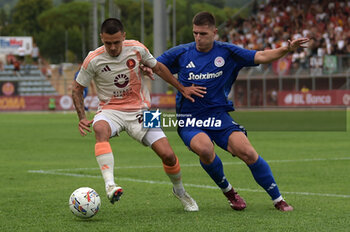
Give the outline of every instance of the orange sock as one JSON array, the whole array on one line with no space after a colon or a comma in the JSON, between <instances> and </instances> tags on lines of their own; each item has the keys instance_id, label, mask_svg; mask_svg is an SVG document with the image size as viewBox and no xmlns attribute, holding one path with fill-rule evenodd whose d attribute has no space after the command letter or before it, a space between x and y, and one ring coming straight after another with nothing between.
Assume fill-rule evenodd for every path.
<instances>
[{"instance_id":1,"label":"orange sock","mask_svg":"<svg viewBox=\"0 0 350 232\"><path fill-rule=\"evenodd\" d=\"M95 156L97 156L108 153L111 153L112 151L111 147L109 142L97 142L95 145Z\"/></svg>"},{"instance_id":2,"label":"orange sock","mask_svg":"<svg viewBox=\"0 0 350 232\"><path fill-rule=\"evenodd\" d=\"M111 147L109 143L110 142L99 142L95 144L95 153L96 159L98 163L106 186L115 184L114 179L114 158Z\"/></svg>"},{"instance_id":3,"label":"orange sock","mask_svg":"<svg viewBox=\"0 0 350 232\"><path fill-rule=\"evenodd\" d=\"M174 166L169 166L163 163L163 167L166 173L169 174L176 174L180 172L181 170L178 159L175 155L176 161L176 162Z\"/></svg>"},{"instance_id":4,"label":"orange sock","mask_svg":"<svg viewBox=\"0 0 350 232\"><path fill-rule=\"evenodd\" d=\"M176 156L176 163L174 166L170 166L166 165L163 163L163 167L166 173L170 179L173 184L173 187L176 194L180 196L183 196L185 192L185 190L182 183L182 178L180 166L178 158Z\"/></svg>"}]
</instances>

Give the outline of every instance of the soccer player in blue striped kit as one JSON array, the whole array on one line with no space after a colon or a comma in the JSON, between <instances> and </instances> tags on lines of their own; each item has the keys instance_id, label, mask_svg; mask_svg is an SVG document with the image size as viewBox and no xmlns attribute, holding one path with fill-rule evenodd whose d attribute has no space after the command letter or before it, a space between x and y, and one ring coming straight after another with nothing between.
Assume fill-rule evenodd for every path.
<instances>
[{"instance_id":1,"label":"soccer player in blue striped kit","mask_svg":"<svg viewBox=\"0 0 350 232\"><path fill-rule=\"evenodd\" d=\"M203 98L195 97L195 102L191 102L178 93L176 97L176 104L177 114L187 116L191 120L203 121L216 118L215 126L204 127L199 124L191 124L191 126L178 127L178 132L187 147L199 156L200 163L203 168L223 192L232 208L236 210L242 210L246 208L246 203L233 188L225 176L221 160L214 150L214 143L236 156L246 163L256 181L270 196L276 209L283 211L292 211L293 207L287 204L280 193L268 163L257 153L247 138L245 129L233 120L228 112L234 110L232 102L226 98L241 68L261 64L269 63L282 57L291 51L305 47L309 39L305 37L288 42L288 46L263 51L247 50L230 43L219 42L214 39L217 33L214 16L208 12L200 12L193 17L193 33L195 42L177 46L165 52L157 60L167 66L172 73L178 73L178 80L185 86L197 85L206 87L206 93Z\"/></svg>"}]
</instances>

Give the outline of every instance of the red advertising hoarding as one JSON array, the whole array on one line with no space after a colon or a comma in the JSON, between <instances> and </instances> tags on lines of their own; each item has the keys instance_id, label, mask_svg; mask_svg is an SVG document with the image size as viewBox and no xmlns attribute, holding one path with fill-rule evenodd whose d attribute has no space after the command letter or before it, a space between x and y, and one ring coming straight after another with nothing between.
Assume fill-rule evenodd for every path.
<instances>
[{"instance_id":1,"label":"red advertising hoarding","mask_svg":"<svg viewBox=\"0 0 350 232\"><path fill-rule=\"evenodd\" d=\"M64 96L0 96L0 112L5 111L34 111L57 110L74 110L73 101L71 96L66 95ZM159 94L151 94L152 102L152 108L175 108L175 95ZM97 96L87 96L84 100L84 104L92 110L96 110L99 102Z\"/></svg>"},{"instance_id":2,"label":"red advertising hoarding","mask_svg":"<svg viewBox=\"0 0 350 232\"><path fill-rule=\"evenodd\" d=\"M65 110L72 109L72 101L71 97L67 96L11 96L7 97L2 95L0 98L0 111L36 111L49 110L49 102L54 103L54 109L59 110ZM69 105L71 107L65 107Z\"/></svg>"},{"instance_id":3,"label":"red advertising hoarding","mask_svg":"<svg viewBox=\"0 0 350 232\"><path fill-rule=\"evenodd\" d=\"M302 92L294 91L280 91L278 94L278 105L281 106L350 106L350 90L317 90L315 91Z\"/></svg>"},{"instance_id":4,"label":"red advertising hoarding","mask_svg":"<svg viewBox=\"0 0 350 232\"><path fill-rule=\"evenodd\" d=\"M172 94L171 95L167 94L151 94L151 107L154 108L175 108L176 103L175 98L176 95Z\"/></svg>"}]
</instances>

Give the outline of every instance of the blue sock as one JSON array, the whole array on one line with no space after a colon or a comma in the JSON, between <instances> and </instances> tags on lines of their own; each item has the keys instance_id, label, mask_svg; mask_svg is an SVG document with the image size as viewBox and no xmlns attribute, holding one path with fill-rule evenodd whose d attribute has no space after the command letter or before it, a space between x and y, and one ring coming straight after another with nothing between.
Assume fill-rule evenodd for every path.
<instances>
[{"instance_id":1,"label":"blue sock","mask_svg":"<svg viewBox=\"0 0 350 232\"><path fill-rule=\"evenodd\" d=\"M220 158L216 155L214 160L211 164L207 165L205 164L200 161L200 163L203 168L214 181L221 189L226 189L229 185L229 184L224 174L222 162Z\"/></svg>"},{"instance_id":2,"label":"blue sock","mask_svg":"<svg viewBox=\"0 0 350 232\"><path fill-rule=\"evenodd\" d=\"M269 166L267 162L266 162L260 155L258 159L254 164L248 165L250 169L256 182L270 195L272 200L274 200L280 196L282 196L281 195L278 188L276 183L275 182L273 175Z\"/></svg>"}]
</instances>

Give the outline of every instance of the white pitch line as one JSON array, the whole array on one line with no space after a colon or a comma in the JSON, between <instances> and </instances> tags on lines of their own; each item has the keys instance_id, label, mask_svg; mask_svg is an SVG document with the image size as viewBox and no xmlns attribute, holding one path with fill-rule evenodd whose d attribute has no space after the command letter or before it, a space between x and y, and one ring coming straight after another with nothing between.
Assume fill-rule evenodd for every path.
<instances>
[{"instance_id":1,"label":"white pitch line","mask_svg":"<svg viewBox=\"0 0 350 232\"><path fill-rule=\"evenodd\" d=\"M103 178L100 176L94 175L90 175L71 173L58 173L53 171L35 170L28 170L29 173L37 173L44 174L59 175L75 177L94 178ZM297 192L281 192L285 194L301 195L310 196L331 197L346 198L350 198L350 195L335 194L321 193L298 192ZM118 177L118 180L122 180L127 181L141 183L155 184L159 184L172 185L170 182L166 181L161 181L145 180L129 178L122 177ZM216 186L203 185L195 184L185 184L187 183L183 184L186 186L199 188L210 189L218 189L218 187ZM252 192L266 192L263 190L251 189L239 188L234 188L239 191Z\"/></svg>"},{"instance_id":2,"label":"white pitch line","mask_svg":"<svg viewBox=\"0 0 350 232\"><path fill-rule=\"evenodd\" d=\"M325 161L333 161L346 160L350 160L350 157L341 157L337 158L318 158L310 159L290 160L267 160L268 163L283 163L300 162L304 162ZM160 165L138 166L120 166L114 168L116 169L135 169L156 168L162 168L162 167L161 163ZM99 168L76 168L72 169L53 169L49 171L53 171L58 172L61 171L70 171L91 170L99 170ZM245 163L242 161L238 161L236 162L223 162L223 165L241 165ZM197 164L180 164L181 167L200 167L199 163L195 163Z\"/></svg>"}]
</instances>

